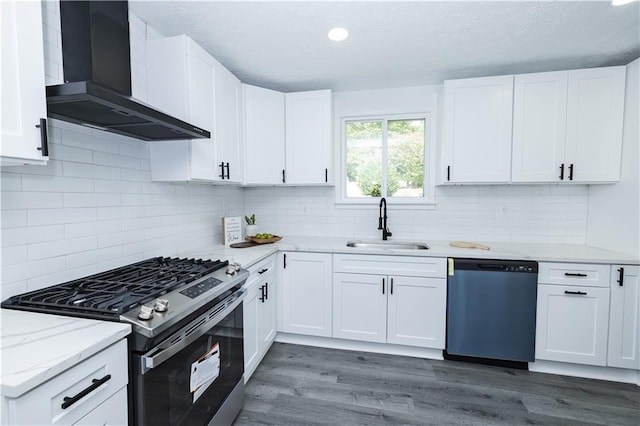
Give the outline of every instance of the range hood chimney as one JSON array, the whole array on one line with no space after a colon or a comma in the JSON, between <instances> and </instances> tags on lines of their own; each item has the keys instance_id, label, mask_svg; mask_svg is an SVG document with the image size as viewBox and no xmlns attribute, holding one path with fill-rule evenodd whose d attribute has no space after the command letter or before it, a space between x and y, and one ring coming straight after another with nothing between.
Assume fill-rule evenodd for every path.
<instances>
[{"instance_id":1,"label":"range hood chimney","mask_svg":"<svg viewBox=\"0 0 640 426\"><path fill-rule=\"evenodd\" d=\"M168 115L131 97L130 45L127 1L60 1L64 79L65 83L47 87L47 113L49 117L148 141L205 138L210 138L210 132Z\"/></svg>"}]
</instances>

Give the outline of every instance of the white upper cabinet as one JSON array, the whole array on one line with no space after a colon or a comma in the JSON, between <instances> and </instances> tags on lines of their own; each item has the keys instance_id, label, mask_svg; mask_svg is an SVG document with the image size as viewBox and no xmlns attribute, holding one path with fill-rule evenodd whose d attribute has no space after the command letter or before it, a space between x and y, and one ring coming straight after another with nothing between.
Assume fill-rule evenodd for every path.
<instances>
[{"instance_id":1,"label":"white upper cabinet","mask_svg":"<svg viewBox=\"0 0 640 426\"><path fill-rule=\"evenodd\" d=\"M244 85L244 108L246 151L246 184L266 184L322 185L331 183L331 90L325 90L289 93L284 93L248 85Z\"/></svg>"},{"instance_id":2,"label":"white upper cabinet","mask_svg":"<svg viewBox=\"0 0 640 426\"><path fill-rule=\"evenodd\" d=\"M285 168L285 97L284 93L249 85L243 84L246 156L246 179L247 183L276 184L283 182L283 172Z\"/></svg>"},{"instance_id":3,"label":"white upper cabinet","mask_svg":"<svg viewBox=\"0 0 640 426\"><path fill-rule=\"evenodd\" d=\"M211 132L211 139L150 142L152 180L161 181L184 181L195 180L229 182L242 182L240 140L240 82L226 70L210 55L186 35L149 40L147 44L147 72L148 102L159 109Z\"/></svg>"},{"instance_id":4,"label":"white upper cabinet","mask_svg":"<svg viewBox=\"0 0 640 426\"><path fill-rule=\"evenodd\" d=\"M41 2L24 2L12 0L4 1L0 2L1 30L1 69L0 90L2 97L0 124L1 130L0 165L46 164L47 160L46 121L40 121L46 118L45 80Z\"/></svg>"},{"instance_id":5,"label":"white upper cabinet","mask_svg":"<svg viewBox=\"0 0 640 426\"><path fill-rule=\"evenodd\" d=\"M626 66L614 67L576 70L569 71L568 84L567 127L565 162L569 169L569 179L575 182L619 182L620 172Z\"/></svg>"},{"instance_id":6,"label":"white upper cabinet","mask_svg":"<svg viewBox=\"0 0 640 426\"><path fill-rule=\"evenodd\" d=\"M510 183L513 88L513 75L444 81L444 124L443 171L442 182L447 183Z\"/></svg>"},{"instance_id":7,"label":"white upper cabinet","mask_svg":"<svg viewBox=\"0 0 640 426\"><path fill-rule=\"evenodd\" d=\"M614 182L619 180L621 156L625 76L625 67L611 67L519 75L515 77L512 182L542 182L585 183Z\"/></svg>"},{"instance_id":8,"label":"white upper cabinet","mask_svg":"<svg viewBox=\"0 0 640 426\"><path fill-rule=\"evenodd\" d=\"M329 178L331 158L331 90L320 90L307 92L289 93L285 94L286 116L285 122L286 126L286 183L295 184L320 184L329 183Z\"/></svg>"},{"instance_id":9,"label":"white upper cabinet","mask_svg":"<svg viewBox=\"0 0 640 426\"><path fill-rule=\"evenodd\" d=\"M567 71L515 75L513 130L513 149L512 182L551 182L560 181L560 168L564 160L566 129Z\"/></svg>"}]
</instances>

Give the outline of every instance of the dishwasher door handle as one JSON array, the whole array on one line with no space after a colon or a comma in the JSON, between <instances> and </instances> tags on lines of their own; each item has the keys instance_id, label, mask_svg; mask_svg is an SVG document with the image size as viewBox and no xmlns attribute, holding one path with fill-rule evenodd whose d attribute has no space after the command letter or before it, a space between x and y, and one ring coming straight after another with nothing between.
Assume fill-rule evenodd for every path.
<instances>
[{"instance_id":1,"label":"dishwasher door handle","mask_svg":"<svg viewBox=\"0 0 640 426\"><path fill-rule=\"evenodd\" d=\"M576 291L569 291L565 290L564 292L565 294L576 295L587 295L587 293L586 292Z\"/></svg>"}]
</instances>

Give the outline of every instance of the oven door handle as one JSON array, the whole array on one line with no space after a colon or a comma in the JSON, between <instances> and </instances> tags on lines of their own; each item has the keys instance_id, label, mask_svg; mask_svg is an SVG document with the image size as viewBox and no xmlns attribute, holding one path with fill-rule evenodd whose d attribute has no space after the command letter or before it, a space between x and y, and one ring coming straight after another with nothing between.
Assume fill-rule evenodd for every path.
<instances>
[{"instance_id":1,"label":"oven door handle","mask_svg":"<svg viewBox=\"0 0 640 426\"><path fill-rule=\"evenodd\" d=\"M235 293L240 295L228 306L211 318L201 324L187 336L181 339L175 343L165 347L163 343L174 340L172 335L167 339L141 357L141 372L143 375L148 371L157 367L202 336L209 330L214 327L241 304L245 296L246 289L242 288ZM193 322L183 327L183 330L189 328L191 324L202 321L203 317L208 317L211 311L216 310L214 306L211 310L195 319Z\"/></svg>"}]
</instances>

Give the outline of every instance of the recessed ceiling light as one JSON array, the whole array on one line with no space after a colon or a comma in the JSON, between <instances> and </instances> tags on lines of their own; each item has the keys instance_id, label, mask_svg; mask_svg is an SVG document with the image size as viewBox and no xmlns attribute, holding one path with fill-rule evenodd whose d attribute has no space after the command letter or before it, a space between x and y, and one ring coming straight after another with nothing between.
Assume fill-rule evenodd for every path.
<instances>
[{"instance_id":1,"label":"recessed ceiling light","mask_svg":"<svg viewBox=\"0 0 640 426\"><path fill-rule=\"evenodd\" d=\"M635 1L637 0L612 0L612 5L615 6L619 6L624 5Z\"/></svg>"},{"instance_id":2,"label":"recessed ceiling light","mask_svg":"<svg viewBox=\"0 0 640 426\"><path fill-rule=\"evenodd\" d=\"M328 38L334 41L343 41L348 38L349 34L348 30L345 29L345 28L338 27L331 29L328 33Z\"/></svg>"}]
</instances>

